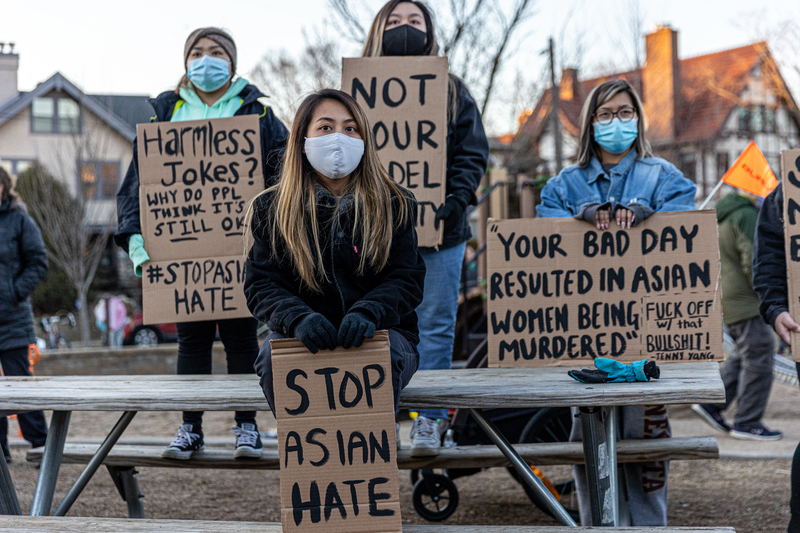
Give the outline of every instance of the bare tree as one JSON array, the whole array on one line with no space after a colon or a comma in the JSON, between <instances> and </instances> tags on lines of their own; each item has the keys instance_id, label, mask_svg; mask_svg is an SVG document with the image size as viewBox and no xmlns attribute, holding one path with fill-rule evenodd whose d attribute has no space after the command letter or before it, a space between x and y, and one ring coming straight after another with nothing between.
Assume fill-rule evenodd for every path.
<instances>
[{"instance_id":1,"label":"bare tree","mask_svg":"<svg viewBox=\"0 0 800 533\"><path fill-rule=\"evenodd\" d=\"M102 176L86 176L87 180L76 179L76 162L93 162L102 160L107 148L108 138L93 129L89 121L84 121L83 130L69 134L53 145L49 151L54 164L50 170L38 163L21 174L17 183L17 189L25 201L32 217L40 227L50 260L64 272L78 294L81 338L84 344L91 340L88 294L110 236L115 227L113 202L103 202L87 198L86 193L93 187L102 187ZM78 182L74 188L69 185Z\"/></svg>"},{"instance_id":2,"label":"bare tree","mask_svg":"<svg viewBox=\"0 0 800 533\"><path fill-rule=\"evenodd\" d=\"M266 53L250 74L250 78L269 95L272 108L278 118L286 124L291 124L297 109L304 95L325 88L339 88L341 81L341 57L338 44L317 32L313 37L313 41L304 30L305 48L298 57L294 57L283 51L276 53Z\"/></svg>"},{"instance_id":3,"label":"bare tree","mask_svg":"<svg viewBox=\"0 0 800 533\"><path fill-rule=\"evenodd\" d=\"M451 71L465 80L472 90L482 113L485 113L498 92L497 81L505 65L519 51L519 46L511 46L514 42L523 40L525 31L533 17L535 0L514 0L510 7L499 0L447 0L446 9L440 9L437 27L441 49L449 58ZM329 0L329 4L349 40L363 45L366 35L366 29L383 1L372 1L368 7L362 0ZM517 38L522 32L523 38Z\"/></svg>"}]
</instances>

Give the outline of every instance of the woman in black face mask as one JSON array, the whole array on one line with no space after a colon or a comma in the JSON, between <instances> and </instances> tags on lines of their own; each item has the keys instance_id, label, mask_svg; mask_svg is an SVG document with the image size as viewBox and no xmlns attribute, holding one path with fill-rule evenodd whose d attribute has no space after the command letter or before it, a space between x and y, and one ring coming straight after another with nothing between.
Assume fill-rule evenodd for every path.
<instances>
[{"instance_id":1,"label":"woman in black face mask","mask_svg":"<svg viewBox=\"0 0 800 533\"><path fill-rule=\"evenodd\" d=\"M449 369L451 365L457 312L460 278L466 243L471 235L466 216L466 207L476 202L475 192L487 167L489 150L479 111L464 82L450 73L448 87L448 115L446 201L435 217L444 227L443 244L435 248L419 248L428 270L425 277L423 302L417 309L420 337L419 349L420 357L419 369ZM438 55L439 51L430 9L422 2L415 0L390 0L378 13L372 25L361 57ZM442 432L448 418L448 410L421 410L412 430L411 456L438 455Z\"/></svg>"}]
</instances>

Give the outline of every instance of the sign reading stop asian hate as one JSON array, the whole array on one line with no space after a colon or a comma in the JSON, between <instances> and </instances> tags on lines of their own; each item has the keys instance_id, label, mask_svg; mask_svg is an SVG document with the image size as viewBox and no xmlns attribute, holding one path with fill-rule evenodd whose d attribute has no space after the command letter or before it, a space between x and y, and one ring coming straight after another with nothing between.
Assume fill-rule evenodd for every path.
<instances>
[{"instance_id":1,"label":"sign reading stop asian hate","mask_svg":"<svg viewBox=\"0 0 800 533\"><path fill-rule=\"evenodd\" d=\"M394 402L388 333L382 330L358 348L336 350L313 355L296 339L271 340L273 372L281 477L281 518L284 532L400 532L402 528L399 500L399 483L396 459L396 436L394 420Z\"/></svg>"},{"instance_id":2,"label":"sign reading stop asian hate","mask_svg":"<svg viewBox=\"0 0 800 533\"><path fill-rule=\"evenodd\" d=\"M377 151L382 163L391 177L414 194L418 202L417 231L420 246L431 247L441 244L443 228L435 219L436 214L444 203L446 194L448 70L447 57L411 57L343 58L342 90L354 97L367 114L375 139Z\"/></svg>"},{"instance_id":3,"label":"sign reading stop asian hate","mask_svg":"<svg viewBox=\"0 0 800 533\"><path fill-rule=\"evenodd\" d=\"M719 288L719 260L715 211L656 214L632 229L624 230L614 224L608 231L600 231L585 222L567 218L488 221L488 303L489 365L496 367L583 365L597 357L608 357L627 362L644 358L659 361L723 360L721 311Z\"/></svg>"},{"instance_id":4,"label":"sign reading stop asian hate","mask_svg":"<svg viewBox=\"0 0 800 533\"><path fill-rule=\"evenodd\" d=\"M800 150L789 150L781 152L781 165L783 177L782 181L784 200L783 212L784 216L785 246L789 303L789 313L797 320L800 315ZM800 362L800 344L797 332L790 332L792 343L792 354L795 361Z\"/></svg>"},{"instance_id":5,"label":"sign reading stop asian hate","mask_svg":"<svg viewBox=\"0 0 800 533\"><path fill-rule=\"evenodd\" d=\"M179 322L246 317L250 315L242 292L245 212L249 200L264 189L259 120L254 114L229 118L195 121L141 124L137 126L137 145L140 186L140 217L145 249L151 260L143 266L143 303L145 323Z\"/></svg>"}]
</instances>

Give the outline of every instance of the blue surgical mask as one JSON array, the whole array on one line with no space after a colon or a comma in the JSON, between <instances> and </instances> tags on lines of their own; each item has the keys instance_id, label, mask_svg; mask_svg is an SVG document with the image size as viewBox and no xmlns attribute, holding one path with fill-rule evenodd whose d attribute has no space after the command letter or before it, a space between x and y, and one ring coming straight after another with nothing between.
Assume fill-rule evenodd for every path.
<instances>
[{"instance_id":1,"label":"blue surgical mask","mask_svg":"<svg viewBox=\"0 0 800 533\"><path fill-rule=\"evenodd\" d=\"M230 62L223 59L207 55L203 55L202 57L189 60L187 64L187 75L189 79L196 88L204 92L212 92L222 87L230 78Z\"/></svg>"},{"instance_id":2,"label":"blue surgical mask","mask_svg":"<svg viewBox=\"0 0 800 533\"><path fill-rule=\"evenodd\" d=\"M638 118L625 123L615 117L609 124L603 124L596 122L593 124L595 141L606 151L611 154L620 154L629 148L636 139L638 135Z\"/></svg>"}]
</instances>

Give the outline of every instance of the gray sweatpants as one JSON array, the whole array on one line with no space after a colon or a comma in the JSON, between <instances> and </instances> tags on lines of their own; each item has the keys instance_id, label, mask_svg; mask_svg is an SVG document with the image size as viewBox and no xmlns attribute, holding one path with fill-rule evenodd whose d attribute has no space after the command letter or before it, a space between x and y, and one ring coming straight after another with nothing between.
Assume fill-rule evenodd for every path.
<instances>
[{"instance_id":1,"label":"gray sweatpants","mask_svg":"<svg viewBox=\"0 0 800 533\"><path fill-rule=\"evenodd\" d=\"M726 392L726 403L713 406L722 411L726 410L735 398L737 402L737 412L734 419L734 424L749 427L759 427L767 405L773 379L772 374L773 370L775 342L771 327L759 316L729 325L727 330L735 343L735 348L720 369Z\"/></svg>"},{"instance_id":2,"label":"gray sweatpants","mask_svg":"<svg viewBox=\"0 0 800 533\"><path fill-rule=\"evenodd\" d=\"M631 526L667 526L667 480L669 468L669 461L658 461L645 463L628 463L619 465L620 497L622 497L622 487L626 487ZM672 436L666 406L661 405L653 406L626 406L617 408L618 432L617 439L667 438ZM586 470L583 465L576 465L574 471L581 522L584 527L592 525ZM580 442L582 438L581 422L580 418L574 418L569 442ZM572 408L573 414L578 414L578 408ZM620 514L626 506L620 505ZM626 523L622 516L621 522Z\"/></svg>"}]
</instances>

